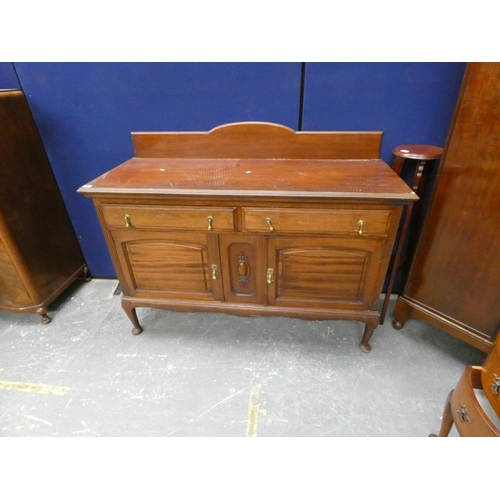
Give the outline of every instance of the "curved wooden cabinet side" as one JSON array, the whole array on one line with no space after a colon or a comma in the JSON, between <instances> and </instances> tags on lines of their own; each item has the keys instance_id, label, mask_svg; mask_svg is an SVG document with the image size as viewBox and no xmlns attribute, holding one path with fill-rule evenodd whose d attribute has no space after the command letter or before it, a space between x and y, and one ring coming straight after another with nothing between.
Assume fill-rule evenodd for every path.
<instances>
[{"instance_id":1,"label":"curved wooden cabinet side","mask_svg":"<svg viewBox=\"0 0 500 500\"><path fill-rule=\"evenodd\" d=\"M25 96L21 90L0 90L0 268L0 309L11 312L40 314L44 324L52 321L47 314L47 307L70 285L79 277L89 278L89 272L56 181Z\"/></svg>"}]
</instances>

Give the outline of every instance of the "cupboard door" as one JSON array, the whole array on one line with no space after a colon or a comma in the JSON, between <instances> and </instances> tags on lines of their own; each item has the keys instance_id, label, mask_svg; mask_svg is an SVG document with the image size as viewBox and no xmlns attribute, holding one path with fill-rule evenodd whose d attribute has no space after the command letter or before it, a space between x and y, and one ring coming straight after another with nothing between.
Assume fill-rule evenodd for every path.
<instances>
[{"instance_id":1,"label":"cupboard door","mask_svg":"<svg viewBox=\"0 0 500 500\"><path fill-rule=\"evenodd\" d=\"M223 300L217 235L207 235L203 233L179 233L122 230L112 232L119 259L131 296L149 298L161 298L185 300Z\"/></svg>"},{"instance_id":2,"label":"cupboard door","mask_svg":"<svg viewBox=\"0 0 500 500\"><path fill-rule=\"evenodd\" d=\"M269 303L276 306L363 309L373 309L376 305L373 300L378 294L380 286L380 262L382 258L384 239L366 238L316 237L299 238L295 237L275 237L268 240L268 283Z\"/></svg>"},{"instance_id":3,"label":"cupboard door","mask_svg":"<svg viewBox=\"0 0 500 500\"><path fill-rule=\"evenodd\" d=\"M226 302L255 303L266 304L266 284L266 238L261 236L238 234L234 235L226 234L219 236L219 243L222 267L222 273L224 289L224 298Z\"/></svg>"}]
</instances>

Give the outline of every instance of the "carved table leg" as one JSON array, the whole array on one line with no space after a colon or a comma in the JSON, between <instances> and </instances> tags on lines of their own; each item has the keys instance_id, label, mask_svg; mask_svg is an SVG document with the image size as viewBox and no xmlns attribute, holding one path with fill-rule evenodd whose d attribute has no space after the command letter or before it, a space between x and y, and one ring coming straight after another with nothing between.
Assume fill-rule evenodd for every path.
<instances>
[{"instance_id":1,"label":"carved table leg","mask_svg":"<svg viewBox=\"0 0 500 500\"><path fill-rule=\"evenodd\" d=\"M453 418L451 410L451 398L453 393L453 389L449 394L446 401L444 410L442 418L441 427L438 436L434 434L430 434L429 437L447 437L448 436L453 424Z\"/></svg>"},{"instance_id":2,"label":"carved table leg","mask_svg":"<svg viewBox=\"0 0 500 500\"><path fill-rule=\"evenodd\" d=\"M122 307L129 318L133 324L134 328L133 327L132 334L135 335L139 335L143 330L139 323L136 312L135 307L132 307L131 303L126 301L122 301Z\"/></svg>"},{"instance_id":3,"label":"carved table leg","mask_svg":"<svg viewBox=\"0 0 500 500\"><path fill-rule=\"evenodd\" d=\"M369 344L370 339L379 322L379 318L373 318L375 319L367 320L364 332L360 346L360 350L365 353L371 352L371 348Z\"/></svg>"},{"instance_id":4,"label":"carved table leg","mask_svg":"<svg viewBox=\"0 0 500 500\"><path fill-rule=\"evenodd\" d=\"M51 318L46 314L47 312L47 308L45 307L41 307L35 312L41 316L43 325L44 324L47 324L51 322Z\"/></svg>"}]
</instances>

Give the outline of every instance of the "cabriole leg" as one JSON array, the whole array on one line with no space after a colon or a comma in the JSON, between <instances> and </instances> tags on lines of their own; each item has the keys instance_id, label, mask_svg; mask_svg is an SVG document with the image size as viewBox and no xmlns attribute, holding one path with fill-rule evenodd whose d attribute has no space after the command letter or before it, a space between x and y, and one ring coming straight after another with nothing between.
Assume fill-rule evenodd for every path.
<instances>
[{"instance_id":1,"label":"cabriole leg","mask_svg":"<svg viewBox=\"0 0 500 500\"><path fill-rule=\"evenodd\" d=\"M122 307L129 318L133 324L134 328L133 327L132 334L135 335L139 335L143 330L139 323L136 312L135 307L132 307L132 303L125 301L122 300Z\"/></svg>"},{"instance_id":2,"label":"cabriole leg","mask_svg":"<svg viewBox=\"0 0 500 500\"><path fill-rule=\"evenodd\" d=\"M429 437L447 437L448 436L453 424L453 418L451 410L451 399L453 392L452 390L448 396L446 401L445 406L442 417L441 427L438 436L434 434L430 434Z\"/></svg>"},{"instance_id":3,"label":"cabriole leg","mask_svg":"<svg viewBox=\"0 0 500 500\"><path fill-rule=\"evenodd\" d=\"M376 318L366 322L366 324L364 332L360 346L360 350L365 353L371 352L371 348L369 344L370 339L379 322L378 318Z\"/></svg>"}]
</instances>

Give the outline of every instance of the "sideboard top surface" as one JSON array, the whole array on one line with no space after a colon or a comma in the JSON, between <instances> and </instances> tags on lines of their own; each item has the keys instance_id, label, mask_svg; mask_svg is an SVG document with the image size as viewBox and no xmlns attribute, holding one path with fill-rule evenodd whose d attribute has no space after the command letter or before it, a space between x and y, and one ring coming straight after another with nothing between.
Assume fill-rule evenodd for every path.
<instances>
[{"instance_id":1,"label":"sideboard top surface","mask_svg":"<svg viewBox=\"0 0 500 500\"><path fill-rule=\"evenodd\" d=\"M264 196L337 198L350 199L397 200L403 203L419 199L400 177L396 175L388 165L381 160L236 159L197 159L133 158L122 164L81 187L78 192L90 197L125 194L132 195L211 195L257 197Z\"/></svg>"},{"instance_id":2,"label":"sideboard top surface","mask_svg":"<svg viewBox=\"0 0 500 500\"><path fill-rule=\"evenodd\" d=\"M408 203L419 199L379 156L382 132L298 132L279 124L264 122L237 122L219 126L207 132L132 132L135 156L129 160L80 188L78 192L90 197L129 196L171 196L175 195L257 197L315 198L372 201L389 200L393 203Z\"/></svg>"}]
</instances>

